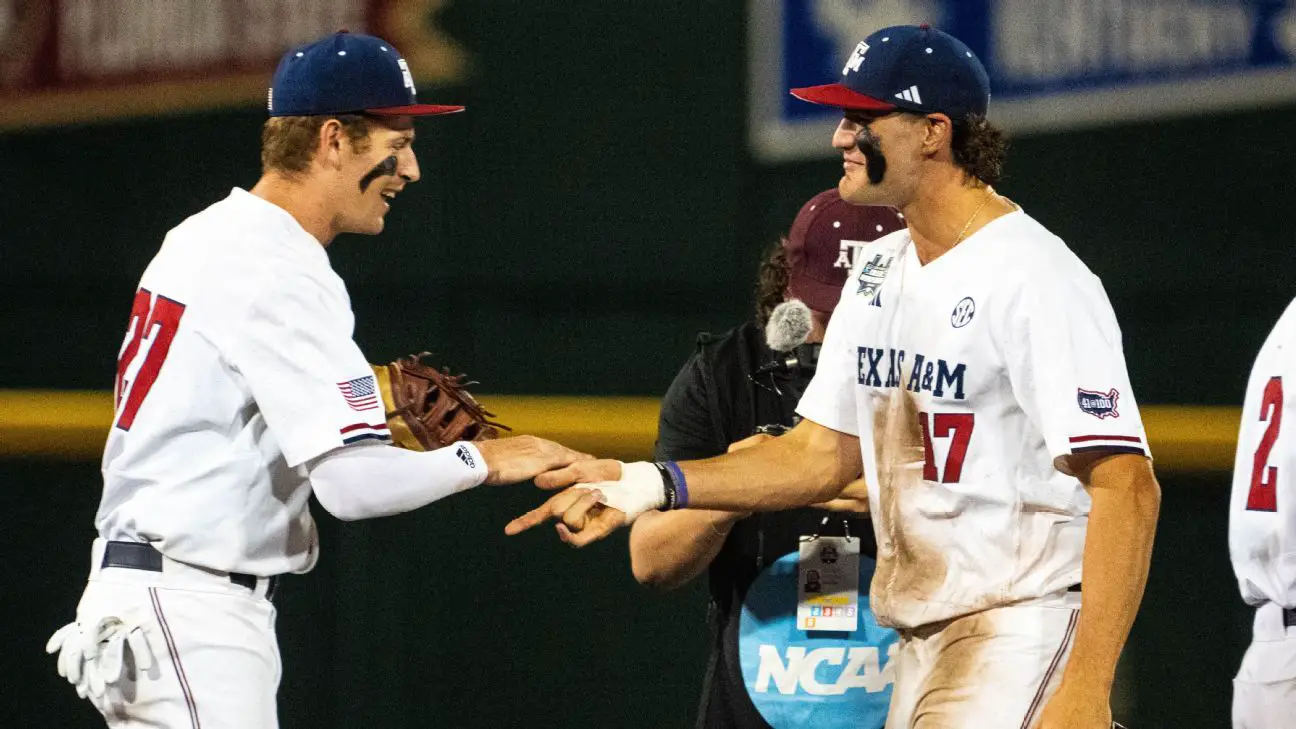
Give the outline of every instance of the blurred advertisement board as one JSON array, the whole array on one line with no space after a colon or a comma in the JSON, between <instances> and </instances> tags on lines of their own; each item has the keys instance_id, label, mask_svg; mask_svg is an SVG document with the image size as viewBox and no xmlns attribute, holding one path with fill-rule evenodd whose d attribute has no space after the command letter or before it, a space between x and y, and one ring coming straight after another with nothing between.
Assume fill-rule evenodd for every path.
<instances>
[{"instance_id":1,"label":"blurred advertisement board","mask_svg":"<svg viewBox=\"0 0 1296 729\"><path fill-rule=\"evenodd\" d=\"M855 44L879 27L927 22L960 38L983 60L992 81L991 119L1015 134L1052 131L1144 119L1250 108L1296 101L1296 0L749 0L748 21L750 133L753 152L765 162L830 156L829 135L840 113L798 101L788 94L788 88L832 82Z\"/></svg>"},{"instance_id":2,"label":"blurred advertisement board","mask_svg":"<svg viewBox=\"0 0 1296 729\"><path fill-rule=\"evenodd\" d=\"M435 14L448 0L0 0L0 128L24 127L218 107L263 104L270 77L284 50L341 29L381 35L401 50L418 79L434 83L457 80L464 72L464 54L435 28Z\"/></svg>"}]
</instances>

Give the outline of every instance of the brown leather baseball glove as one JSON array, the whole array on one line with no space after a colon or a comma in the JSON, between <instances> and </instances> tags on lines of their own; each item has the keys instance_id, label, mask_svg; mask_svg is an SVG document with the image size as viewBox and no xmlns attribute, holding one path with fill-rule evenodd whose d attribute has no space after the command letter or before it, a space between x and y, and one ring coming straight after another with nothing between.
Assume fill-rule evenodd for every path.
<instances>
[{"instance_id":1,"label":"brown leather baseball glove","mask_svg":"<svg viewBox=\"0 0 1296 729\"><path fill-rule=\"evenodd\" d=\"M502 430L511 429L491 420L495 416L475 400L466 388L479 383L464 380L466 375L450 375L448 368L437 369L422 362L429 352L404 357L386 365L371 365L377 379L394 445L417 451L434 450L458 441L479 441L497 438Z\"/></svg>"}]
</instances>

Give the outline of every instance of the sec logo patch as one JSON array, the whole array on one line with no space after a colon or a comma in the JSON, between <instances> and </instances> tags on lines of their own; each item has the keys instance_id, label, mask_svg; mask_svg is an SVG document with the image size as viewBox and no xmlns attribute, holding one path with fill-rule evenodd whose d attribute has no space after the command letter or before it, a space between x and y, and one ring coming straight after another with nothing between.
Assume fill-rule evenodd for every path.
<instances>
[{"instance_id":1,"label":"sec logo patch","mask_svg":"<svg viewBox=\"0 0 1296 729\"><path fill-rule=\"evenodd\" d=\"M970 323L973 318L976 309L974 300L970 297L965 297L955 306L951 315L951 325L955 328L961 328Z\"/></svg>"}]
</instances>

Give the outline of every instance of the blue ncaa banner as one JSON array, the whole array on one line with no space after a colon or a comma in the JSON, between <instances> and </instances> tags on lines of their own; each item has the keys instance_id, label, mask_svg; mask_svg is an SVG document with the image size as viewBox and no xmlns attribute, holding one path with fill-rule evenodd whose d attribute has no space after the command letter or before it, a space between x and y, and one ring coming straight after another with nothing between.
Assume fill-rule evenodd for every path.
<instances>
[{"instance_id":1,"label":"blue ncaa banner","mask_svg":"<svg viewBox=\"0 0 1296 729\"><path fill-rule=\"evenodd\" d=\"M890 663L898 649L898 636L893 630L879 626L869 606L867 593L876 565L868 556L859 557L860 606L856 631L804 631L797 626L798 553L792 552L766 567L751 585L743 600L738 639L742 679L753 705L772 729L882 729L886 722L894 679L894 668Z\"/></svg>"},{"instance_id":2,"label":"blue ncaa banner","mask_svg":"<svg viewBox=\"0 0 1296 729\"><path fill-rule=\"evenodd\" d=\"M770 162L831 156L830 135L839 113L796 100L787 93L789 88L828 83L841 76L842 65L855 44L873 31L891 25L929 23L956 36L978 54L990 74L992 93L990 118L1014 134L1052 131L1137 120L1270 105L1296 100L1296 0L749 0L748 20L750 141L756 158Z\"/></svg>"}]
</instances>

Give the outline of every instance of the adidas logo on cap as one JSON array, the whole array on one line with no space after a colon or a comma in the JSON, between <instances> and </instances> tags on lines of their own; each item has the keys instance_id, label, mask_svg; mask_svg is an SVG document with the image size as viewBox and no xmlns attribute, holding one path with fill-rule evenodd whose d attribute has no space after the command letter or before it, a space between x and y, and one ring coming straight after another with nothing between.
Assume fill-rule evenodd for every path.
<instances>
[{"instance_id":1,"label":"adidas logo on cap","mask_svg":"<svg viewBox=\"0 0 1296 729\"><path fill-rule=\"evenodd\" d=\"M904 100L919 104L923 104L918 87L915 85L899 93L895 94L895 98Z\"/></svg>"}]
</instances>

